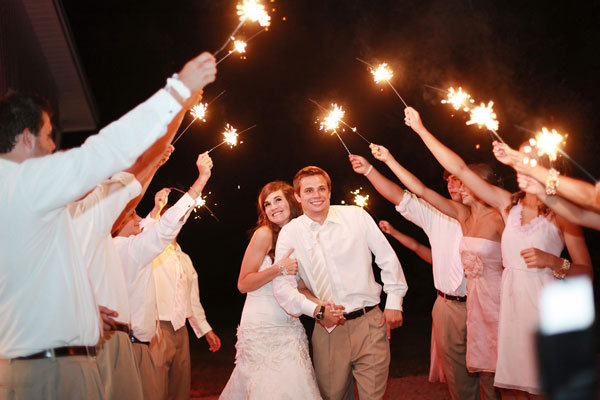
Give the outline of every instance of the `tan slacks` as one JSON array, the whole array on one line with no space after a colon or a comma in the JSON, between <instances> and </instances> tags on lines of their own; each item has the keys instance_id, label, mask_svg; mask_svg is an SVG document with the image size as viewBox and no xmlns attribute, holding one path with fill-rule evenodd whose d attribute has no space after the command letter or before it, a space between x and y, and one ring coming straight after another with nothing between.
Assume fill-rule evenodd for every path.
<instances>
[{"instance_id":1,"label":"tan slacks","mask_svg":"<svg viewBox=\"0 0 600 400\"><path fill-rule=\"evenodd\" d=\"M364 315L352 320L346 321L345 325L338 326L330 333L316 322L312 337L313 359L317 380L321 394L326 400L350 399L354 398L353 383L356 379L360 400L382 399L386 389L390 360L390 346L386 334L385 326L378 328L383 313L378 306Z\"/></svg>"},{"instance_id":2,"label":"tan slacks","mask_svg":"<svg viewBox=\"0 0 600 400\"><path fill-rule=\"evenodd\" d=\"M0 360L0 400L36 400L40 399L75 400L83 399L100 400L105 398L97 365L96 358L87 356L70 356L64 357L49 358L30 360Z\"/></svg>"},{"instance_id":3,"label":"tan slacks","mask_svg":"<svg viewBox=\"0 0 600 400\"><path fill-rule=\"evenodd\" d=\"M143 395L142 386L139 369L134 356L131 342L128 335L124 332L118 331L104 331L104 335L101 339L97 347L98 351L97 359L99 371L107 400L128 400L143 399Z\"/></svg>"},{"instance_id":4,"label":"tan slacks","mask_svg":"<svg viewBox=\"0 0 600 400\"><path fill-rule=\"evenodd\" d=\"M148 345L139 343L132 343L134 356L140 373L143 395L144 400L163 400L166 396L164 392L165 388L165 383L159 381L159 376L156 363L152 356Z\"/></svg>"},{"instance_id":5,"label":"tan slacks","mask_svg":"<svg viewBox=\"0 0 600 400\"><path fill-rule=\"evenodd\" d=\"M163 382L168 399L182 399L189 400L191 387L191 366L189 346L189 337L186 325L175 331L170 321L160 321L160 325L162 334L161 342L155 346L153 341L150 349L153 358L157 364L157 372L159 382Z\"/></svg>"},{"instance_id":6,"label":"tan slacks","mask_svg":"<svg viewBox=\"0 0 600 400\"><path fill-rule=\"evenodd\" d=\"M480 392L478 375L469 373L466 366L466 303L448 299L438 296L436 300L432 311L433 327L433 334L446 378L450 395L453 400L471 400L480 399Z\"/></svg>"}]
</instances>

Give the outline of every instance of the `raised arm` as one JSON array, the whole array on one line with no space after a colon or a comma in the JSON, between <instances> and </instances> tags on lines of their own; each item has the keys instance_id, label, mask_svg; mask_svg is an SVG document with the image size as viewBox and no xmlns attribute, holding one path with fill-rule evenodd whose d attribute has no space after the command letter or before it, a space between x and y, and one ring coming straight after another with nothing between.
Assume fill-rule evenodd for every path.
<instances>
[{"instance_id":1,"label":"raised arm","mask_svg":"<svg viewBox=\"0 0 600 400\"><path fill-rule=\"evenodd\" d=\"M460 221L464 221L469 215L470 209L459 202L447 198L432 190L422 183L418 178L405 168L389 153L388 149L380 145L371 144L370 146L374 157L381 161L385 162L392 171L407 188L409 190L429 203L445 214Z\"/></svg>"},{"instance_id":2,"label":"raised arm","mask_svg":"<svg viewBox=\"0 0 600 400\"><path fill-rule=\"evenodd\" d=\"M595 186L587 182L577 179L562 175L559 175L555 186L557 194L578 205L600 212L600 203L597 202ZM528 163L523 162L526 155L502 143L494 142L494 156L501 162L512 167L519 173L528 175L545 185L549 177L549 169L537 164L534 168Z\"/></svg>"},{"instance_id":3,"label":"raised arm","mask_svg":"<svg viewBox=\"0 0 600 400\"><path fill-rule=\"evenodd\" d=\"M17 173L29 177L22 180L18 189L24 202L32 211L45 212L63 206L78 199L103 180L115 173L131 166L139 156L157 140L165 134L167 127L182 108L185 98L178 94L167 85L166 89L162 89L149 99L119 119L106 127L97 135L90 136L81 147L47 156L27 160L21 163ZM206 85L215 79L216 70L214 58L206 52L186 64L179 74L179 83L190 93L187 97L200 91Z\"/></svg>"},{"instance_id":4,"label":"raised arm","mask_svg":"<svg viewBox=\"0 0 600 400\"><path fill-rule=\"evenodd\" d=\"M401 187L387 178L374 168L364 157L356 155L350 155L349 158L354 171L359 174L365 175L374 187L382 196L395 205L399 204L402 200L405 192Z\"/></svg>"},{"instance_id":5,"label":"raised arm","mask_svg":"<svg viewBox=\"0 0 600 400\"><path fill-rule=\"evenodd\" d=\"M598 230L600 230L600 214L594 211L587 209L581 207L560 196L550 196L546 194L544 186L532 177L518 173L518 179L519 187L524 191L534 194L557 214L571 223Z\"/></svg>"},{"instance_id":6,"label":"raised arm","mask_svg":"<svg viewBox=\"0 0 600 400\"><path fill-rule=\"evenodd\" d=\"M255 231L246 250L243 258L238 281L238 290L242 293L250 292L258 289L283 273L293 275L297 274L297 261L289 257L294 252L292 248L279 260L270 267L259 272L259 269L271 248L273 239L271 230L267 226L262 226Z\"/></svg>"},{"instance_id":7,"label":"raised arm","mask_svg":"<svg viewBox=\"0 0 600 400\"><path fill-rule=\"evenodd\" d=\"M428 263L432 265L432 256L430 248L418 242L418 241L411 237L402 233L393 227L388 221L382 220L379 224L380 229L385 233L393 237L402 244L402 245L416 253L419 257Z\"/></svg>"},{"instance_id":8,"label":"raised arm","mask_svg":"<svg viewBox=\"0 0 600 400\"><path fill-rule=\"evenodd\" d=\"M448 171L456 176L478 197L484 202L497 209L504 215L504 211L511 203L511 193L497 186L491 184L487 182L469 168L463 159L433 136L424 126L417 111L411 107L405 108L405 123L413 129L420 137L441 165Z\"/></svg>"}]
</instances>

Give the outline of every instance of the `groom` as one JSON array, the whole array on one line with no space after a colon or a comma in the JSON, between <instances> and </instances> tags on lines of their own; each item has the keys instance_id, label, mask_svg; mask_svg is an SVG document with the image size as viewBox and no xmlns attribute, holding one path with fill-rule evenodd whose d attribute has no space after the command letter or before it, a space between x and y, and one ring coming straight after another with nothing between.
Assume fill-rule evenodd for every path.
<instances>
[{"instance_id":1,"label":"groom","mask_svg":"<svg viewBox=\"0 0 600 400\"><path fill-rule=\"evenodd\" d=\"M331 181L327 173L319 167L310 166L302 169L296 174L293 183L296 198L302 206L303 215L291 221L281 229L277 242L275 259L279 259L292 248L298 262L298 274L308 288L319 299L320 304L313 303L298 291L296 276L280 276L273 281L274 294L283 309L291 315L305 314L317 320L312 338L314 366L320 390L325 399L353 399L353 377L357 383L360 399L382 399L385 391L389 369L391 330L402 325L402 303L407 287L402 269L394 251L369 214L359 207L351 206L330 206ZM381 277L387 297L386 307L382 314L379 306L381 287L374 279L371 252L375 255L375 262L381 270ZM333 303L345 307L343 317L337 315L326 303Z\"/></svg>"}]
</instances>

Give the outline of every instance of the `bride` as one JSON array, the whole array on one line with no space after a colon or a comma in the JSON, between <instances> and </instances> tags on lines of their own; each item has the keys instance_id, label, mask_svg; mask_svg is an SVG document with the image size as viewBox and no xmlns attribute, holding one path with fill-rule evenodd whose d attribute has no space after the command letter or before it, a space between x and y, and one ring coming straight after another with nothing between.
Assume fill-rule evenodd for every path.
<instances>
[{"instance_id":1,"label":"bride","mask_svg":"<svg viewBox=\"0 0 600 400\"><path fill-rule=\"evenodd\" d=\"M279 275L297 274L297 261L291 257L293 248L283 258L274 262L275 243L280 229L292 219L301 215L301 209L294 197L293 188L287 183L280 181L273 181L264 186L259 194L258 203L259 216L257 226L244 255L238 281L238 289L247 296L237 334L238 340L236 346L236 366L220 398L224 400L235 399L321 399L309 354L306 334L302 325L298 318L288 315L279 305L273 295L272 280ZM306 288L300 280L298 288L304 287L302 293L316 303L321 303Z\"/></svg>"}]
</instances>

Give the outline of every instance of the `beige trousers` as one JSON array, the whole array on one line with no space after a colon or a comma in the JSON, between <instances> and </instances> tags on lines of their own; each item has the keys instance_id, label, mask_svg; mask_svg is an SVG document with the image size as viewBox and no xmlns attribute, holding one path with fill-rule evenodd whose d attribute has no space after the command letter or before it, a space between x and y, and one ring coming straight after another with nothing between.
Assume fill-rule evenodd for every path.
<instances>
[{"instance_id":1,"label":"beige trousers","mask_svg":"<svg viewBox=\"0 0 600 400\"><path fill-rule=\"evenodd\" d=\"M450 395L453 400L480 400L480 392L478 375L469 373L466 366L466 302L460 302L437 296L432 312L433 326L433 334L446 378Z\"/></svg>"},{"instance_id":2,"label":"beige trousers","mask_svg":"<svg viewBox=\"0 0 600 400\"><path fill-rule=\"evenodd\" d=\"M189 400L191 387L191 367L188 332L186 325L175 331L170 321L160 321L162 336L161 341L155 346L153 341L150 349L153 358L157 364L157 374L159 382L163 382L168 399L182 399Z\"/></svg>"},{"instance_id":3,"label":"beige trousers","mask_svg":"<svg viewBox=\"0 0 600 400\"><path fill-rule=\"evenodd\" d=\"M0 360L0 400L36 400L40 399L75 400L83 399L100 400L105 398L98 370L96 358L87 356L69 356L62 357L28 360Z\"/></svg>"},{"instance_id":4,"label":"beige trousers","mask_svg":"<svg viewBox=\"0 0 600 400\"><path fill-rule=\"evenodd\" d=\"M141 384L140 372L133 353L132 345L128 335L124 332L118 331L104 331L104 335L101 339L97 347L98 351L97 359L99 371L107 400L116 400L143 399L142 382Z\"/></svg>"},{"instance_id":5,"label":"beige trousers","mask_svg":"<svg viewBox=\"0 0 600 400\"><path fill-rule=\"evenodd\" d=\"M390 360L390 348L385 326L378 328L383 313L378 306L364 315L352 320L346 321L345 325L338 326L330 333L316 322L312 337L313 359L317 380L321 394L326 400L350 399L354 398L353 383L356 379L360 400L382 399L386 389Z\"/></svg>"},{"instance_id":6,"label":"beige trousers","mask_svg":"<svg viewBox=\"0 0 600 400\"><path fill-rule=\"evenodd\" d=\"M164 393L165 387L165 383L159 381L156 363L153 359L148 344L132 343L134 356L140 373L143 395L144 400L163 400L166 396Z\"/></svg>"}]
</instances>

